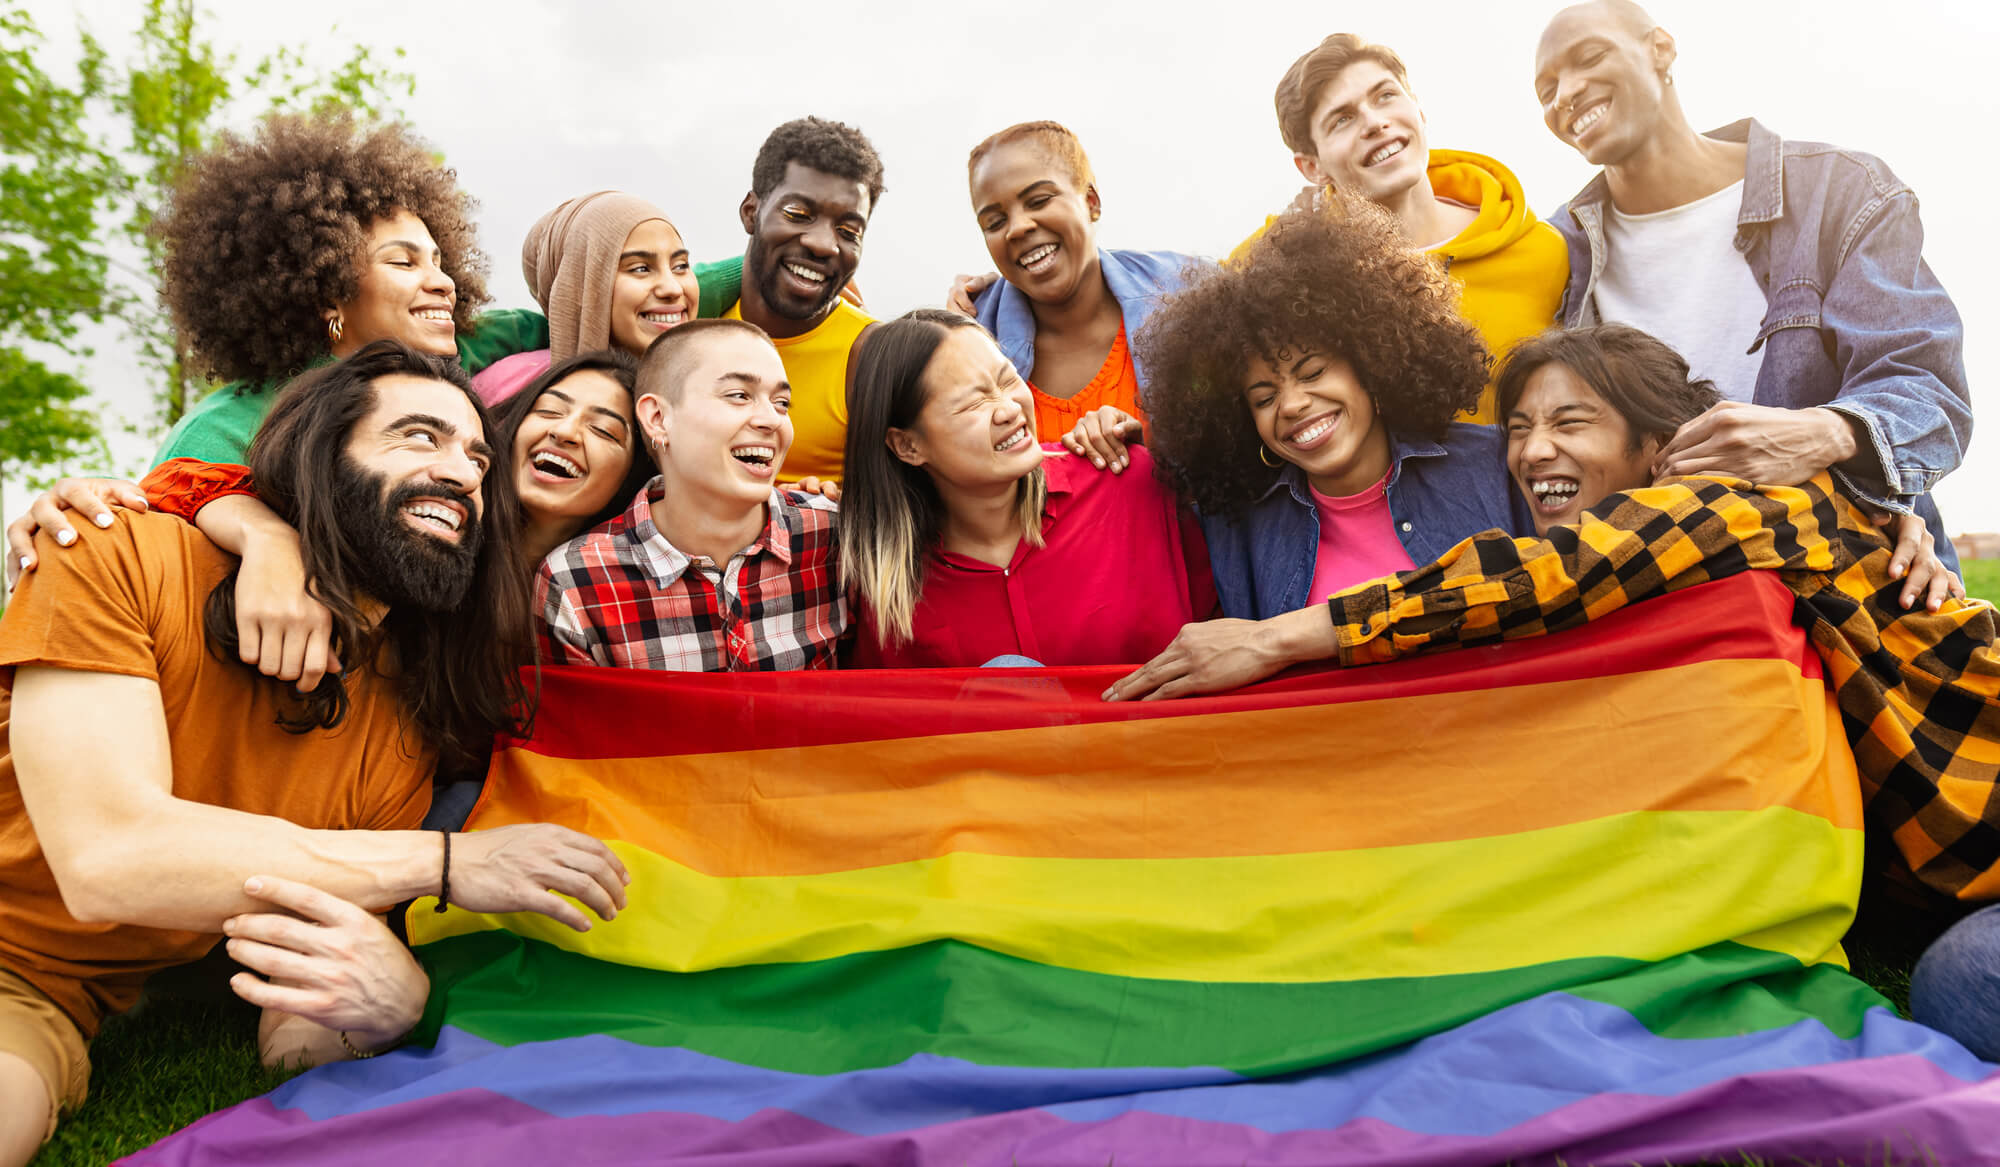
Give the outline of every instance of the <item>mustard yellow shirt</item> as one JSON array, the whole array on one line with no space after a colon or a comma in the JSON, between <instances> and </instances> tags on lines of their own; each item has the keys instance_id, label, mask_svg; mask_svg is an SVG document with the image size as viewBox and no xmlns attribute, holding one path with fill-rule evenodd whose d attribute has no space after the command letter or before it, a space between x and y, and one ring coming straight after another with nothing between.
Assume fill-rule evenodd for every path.
<instances>
[{"instance_id":1,"label":"mustard yellow shirt","mask_svg":"<svg viewBox=\"0 0 2000 1167\"><path fill-rule=\"evenodd\" d=\"M798 337L772 340L783 362L792 389L791 418L794 431L793 442L778 476L785 482L811 476L838 481L843 475L845 438L848 421L846 378L850 353L857 337L874 319L843 299L819 325ZM741 319L740 302L726 313L727 318Z\"/></svg>"}]
</instances>

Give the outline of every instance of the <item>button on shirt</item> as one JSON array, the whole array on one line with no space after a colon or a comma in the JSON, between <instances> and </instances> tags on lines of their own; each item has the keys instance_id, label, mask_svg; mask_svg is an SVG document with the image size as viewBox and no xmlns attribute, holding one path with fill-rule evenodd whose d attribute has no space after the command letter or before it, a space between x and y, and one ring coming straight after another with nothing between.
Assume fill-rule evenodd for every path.
<instances>
[{"instance_id":1,"label":"button on shirt","mask_svg":"<svg viewBox=\"0 0 2000 1167\"><path fill-rule=\"evenodd\" d=\"M848 624L848 610L837 584L837 507L819 496L773 490L765 533L723 565L691 557L671 544L652 522L651 504L664 496L663 479L655 478L622 516L558 548L544 560L536 579L540 659L546 664L593 665L680 671L763 671L834 668L837 643Z\"/></svg>"}]
</instances>

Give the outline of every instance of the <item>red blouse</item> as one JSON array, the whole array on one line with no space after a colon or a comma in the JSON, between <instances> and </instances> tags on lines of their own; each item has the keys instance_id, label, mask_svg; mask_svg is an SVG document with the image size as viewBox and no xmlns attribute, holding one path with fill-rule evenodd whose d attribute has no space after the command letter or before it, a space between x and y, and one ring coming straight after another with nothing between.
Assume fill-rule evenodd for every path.
<instances>
[{"instance_id":1,"label":"red blouse","mask_svg":"<svg viewBox=\"0 0 2000 1167\"><path fill-rule=\"evenodd\" d=\"M1100 471L1051 443L1043 465L1049 486L1040 549L1022 541L1005 569L938 550L929 555L910 642L881 645L872 609L860 603L852 667L878 668L978 666L999 655L1020 654L1049 665L1142 664L1162 650L1184 624L1213 617L1217 603L1205 542L1193 516L1154 478L1149 454L1141 447L1132 448L1130 465L1121 475Z\"/></svg>"}]
</instances>

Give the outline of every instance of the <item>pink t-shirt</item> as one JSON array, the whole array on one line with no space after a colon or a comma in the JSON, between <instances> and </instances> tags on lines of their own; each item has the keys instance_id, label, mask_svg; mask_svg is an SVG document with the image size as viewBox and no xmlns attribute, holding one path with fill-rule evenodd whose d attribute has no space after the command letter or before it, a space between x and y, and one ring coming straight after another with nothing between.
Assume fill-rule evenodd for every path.
<instances>
[{"instance_id":1,"label":"pink t-shirt","mask_svg":"<svg viewBox=\"0 0 2000 1167\"><path fill-rule=\"evenodd\" d=\"M497 408L551 367L552 355L550 350L544 349L510 355L485 368L472 379L475 392L488 407Z\"/></svg>"},{"instance_id":2,"label":"pink t-shirt","mask_svg":"<svg viewBox=\"0 0 2000 1167\"><path fill-rule=\"evenodd\" d=\"M1317 603L1352 585L1410 569L1415 566L1398 537L1386 496L1387 476L1359 494L1336 498L1311 489L1319 520L1319 539L1310 602Z\"/></svg>"}]
</instances>

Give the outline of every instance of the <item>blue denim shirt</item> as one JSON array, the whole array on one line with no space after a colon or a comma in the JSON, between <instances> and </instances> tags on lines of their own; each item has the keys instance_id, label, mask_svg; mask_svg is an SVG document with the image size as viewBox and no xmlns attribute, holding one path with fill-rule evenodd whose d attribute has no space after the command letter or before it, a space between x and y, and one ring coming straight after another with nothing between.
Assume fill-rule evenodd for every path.
<instances>
[{"instance_id":1,"label":"blue denim shirt","mask_svg":"<svg viewBox=\"0 0 2000 1167\"><path fill-rule=\"evenodd\" d=\"M1160 299L1182 287L1184 272L1193 261L1189 256L1167 251L1098 250L1100 270L1110 292L1120 307L1139 385L1147 385L1146 369L1131 342ZM1036 326L1029 298L1003 279L990 286L975 299L976 318L995 338L1001 351L1024 377L1032 379Z\"/></svg>"},{"instance_id":2,"label":"blue denim shirt","mask_svg":"<svg viewBox=\"0 0 2000 1167\"><path fill-rule=\"evenodd\" d=\"M1505 435L1495 427L1455 421L1441 442L1413 436L1390 434L1392 464L1386 497L1399 539L1414 564L1424 566L1467 537L1496 528L1518 533L1532 530L1531 520L1504 468ZM1301 469L1287 464L1277 481L1242 516L1232 519L1201 517L1223 614L1230 617L1263 619L1302 608L1325 597L1309 597L1318 552L1319 517Z\"/></svg>"},{"instance_id":3,"label":"blue denim shirt","mask_svg":"<svg viewBox=\"0 0 2000 1167\"><path fill-rule=\"evenodd\" d=\"M1865 436L1857 457L1832 469L1850 495L1880 508L1924 514L1947 563L1957 565L1928 490L1961 462L1971 434L1972 414L1962 349L1963 323L1952 301L1921 257L1923 237L1916 196L1878 158L1811 142L1784 141L1751 118L1708 133L1717 140L1748 143L1745 182L1735 241L1767 298L1767 311L1750 350L1764 353L1753 402L1783 408L1828 407L1856 421ZM1560 314L1567 328L1598 323L1593 292L1607 260L1603 214L1610 192L1602 173L1549 220L1568 241L1571 271Z\"/></svg>"}]
</instances>

